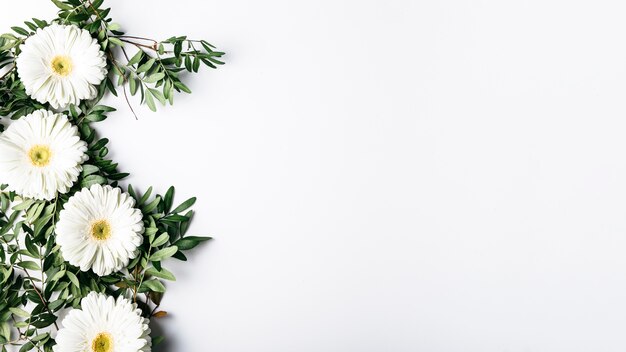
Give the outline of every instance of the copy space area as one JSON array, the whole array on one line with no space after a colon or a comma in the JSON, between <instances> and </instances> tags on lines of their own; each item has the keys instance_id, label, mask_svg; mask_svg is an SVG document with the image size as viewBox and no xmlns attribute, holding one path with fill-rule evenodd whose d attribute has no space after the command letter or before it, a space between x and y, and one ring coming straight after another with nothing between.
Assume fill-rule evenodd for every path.
<instances>
[{"instance_id":1,"label":"copy space area","mask_svg":"<svg viewBox=\"0 0 626 352\"><path fill-rule=\"evenodd\" d=\"M162 351L203 352L553 352L624 351L626 347L626 47L625 1L530 0L526 1L478 0L231 0L227 1L105 0L113 9L111 15L129 34L161 39L184 34L205 39L227 52L226 66L188 78L193 95L177 96L175 105L153 113L131 98L140 120L135 120L121 97L103 102L119 109L98 127L110 141L110 155L131 177L126 181L142 191L152 184L161 193L176 184L178 201L197 195L196 213L190 234L215 237L190 254L190 264L167 263L179 280L169 286L161 308L172 313L154 326L169 338ZM20 0L4 4L0 17L3 32L31 17L49 18L56 12L52 3L40 0Z\"/></svg>"}]
</instances>

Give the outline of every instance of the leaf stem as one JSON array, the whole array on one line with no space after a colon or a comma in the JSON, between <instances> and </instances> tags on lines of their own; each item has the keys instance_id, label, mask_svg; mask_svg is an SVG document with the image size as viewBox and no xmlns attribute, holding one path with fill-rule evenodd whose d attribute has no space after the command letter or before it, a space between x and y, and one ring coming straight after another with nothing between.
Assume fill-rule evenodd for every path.
<instances>
[{"instance_id":1,"label":"leaf stem","mask_svg":"<svg viewBox=\"0 0 626 352\"><path fill-rule=\"evenodd\" d=\"M33 278L30 274L26 268L19 268L23 270L26 275L26 276L30 281L32 285L33 289L39 297L42 303L48 312L52 315L54 315L54 314L49 307L47 302L37 287ZM54 325L57 331L59 330L59 327L56 321L54 321ZM15 241L19 248L20 246L18 239L16 237ZM19 254L20 260L21 261L23 257ZM42 277L43 275L43 268L39 268L42 270ZM43 281L42 284L43 286Z\"/></svg>"},{"instance_id":2,"label":"leaf stem","mask_svg":"<svg viewBox=\"0 0 626 352\"><path fill-rule=\"evenodd\" d=\"M136 286L137 288L134 293L134 301L136 304L137 299L136 298L137 292L142 284L145 277L145 268L142 268L141 273L141 277L138 286ZM151 243L147 254L147 258L150 258L151 252L153 248ZM137 269L140 267L138 266L136 269ZM135 278L135 283L136 281L136 276Z\"/></svg>"},{"instance_id":3,"label":"leaf stem","mask_svg":"<svg viewBox=\"0 0 626 352\"><path fill-rule=\"evenodd\" d=\"M158 51L156 41L152 46L140 43L135 42L121 38L122 37L116 37L119 39L123 42L125 42L136 46L140 48L145 48L150 49L156 51Z\"/></svg>"},{"instance_id":4,"label":"leaf stem","mask_svg":"<svg viewBox=\"0 0 626 352\"><path fill-rule=\"evenodd\" d=\"M49 307L47 302L39 290L36 286L34 280L31 276L27 269L23 268L22 268L26 274L28 279L30 280L33 287L33 289L37 294L41 300L43 305L50 314L54 315L54 314ZM57 331L59 330L59 327L56 321L54 321L54 325Z\"/></svg>"},{"instance_id":5,"label":"leaf stem","mask_svg":"<svg viewBox=\"0 0 626 352\"><path fill-rule=\"evenodd\" d=\"M121 40L124 40L124 38L141 40L153 42L154 45L156 46L158 43L159 42L153 39L135 36L125 35L120 35L116 36L113 36Z\"/></svg>"},{"instance_id":6,"label":"leaf stem","mask_svg":"<svg viewBox=\"0 0 626 352\"><path fill-rule=\"evenodd\" d=\"M0 80L1 80L7 77L12 71L16 69L16 65L14 63L11 68L1 76L0 75Z\"/></svg>"},{"instance_id":7,"label":"leaf stem","mask_svg":"<svg viewBox=\"0 0 626 352\"><path fill-rule=\"evenodd\" d=\"M118 72L123 78L123 85L122 89L126 102L130 109L136 120L138 120L138 117L133 108L131 104L127 93L125 84L129 81L125 74L123 70L119 67L117 62L111 53L109 51L109 57L111 61L114 66L118 71Z\"/></svg>"}]
</instances>

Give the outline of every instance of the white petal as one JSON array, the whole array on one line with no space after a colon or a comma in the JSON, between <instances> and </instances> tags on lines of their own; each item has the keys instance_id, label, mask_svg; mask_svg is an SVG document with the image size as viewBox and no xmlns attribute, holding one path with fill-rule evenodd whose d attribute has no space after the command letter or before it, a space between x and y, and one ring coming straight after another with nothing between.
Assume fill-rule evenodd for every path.
<instances>
[{"instance_id":1,"label":"white petal","mask_svg":"<svg viewBox=\"0 0 626 352\"><path fill-rule=\"evenodd\" d=\"M133 198L119 189L109 186L93 185L89 189L85 188L75 194L65 203L64 208L60 213L56 228L56 241L60 246L63 257L71 264L79 267L83 271L91 270L98 275L105 276L118 271L127 266L130 260L136 256L137 247L143 243L143 234L144 229L141 211L134 208L135 202ZM110 236L105 239L97 239L92 234L92 227L94 223L100 221L106 221L110 228Z\"/></svg>"},{"instance_id":2,"label":"white petal","mask_svg":"<svg viewBox=\"0 0 626 352\"><path fill-rule=\"evenodd\" d=\"M151 348L150 329L148 325L149 321L141 316L141 312L136 305L120 295L117 300L100 293L90 292L81 302L81 309L71 310L62 322L62 327L58 332L56 338L57 343L53 348L53 352L79 352L90 351L94 338L102 333L108 334L113 342L114 351L127 352L149 352Z\"/></svg>"},{"instance_id":3,"label":"white petal","mask_svg":"<svg viewBox=\"0 0 626 352\"><path fill-rule=\"evenodd\" d=\"M14 122L0 137L0 183L7 183L9 189L24 197L51 200L59 193L66 193L77 179L82 169L81 164L87 160L87 144L79 139L79 133L77 128L71 124L65 115L59 114L44 110L38 110ZM46 145L51 152L51 156L47 166L34 166L29 156L30 149L36 145Z\"/></svg>"},{"instance_id":4,"label":"white petal","mask_svg":"<svg viewBox=\"0 0 626 352\"><path fill-rule=\"evenodd\" d=\"M95 98L97 93L95 86L100 84L106 76L106 59L97 41L90 36L89 32L74 25L67 25L51 24L50 26L40 29L20 47L21 52L16 61L18 74L24 84L26 93L36 100L42 103L48 103L55 109L64 109L70 104L78 105L81 100ZM67 76L62 76L55 73L51 65L52 59L59 55L69 57L72 63L71 71Z\"/></svg>"}]
</instances>

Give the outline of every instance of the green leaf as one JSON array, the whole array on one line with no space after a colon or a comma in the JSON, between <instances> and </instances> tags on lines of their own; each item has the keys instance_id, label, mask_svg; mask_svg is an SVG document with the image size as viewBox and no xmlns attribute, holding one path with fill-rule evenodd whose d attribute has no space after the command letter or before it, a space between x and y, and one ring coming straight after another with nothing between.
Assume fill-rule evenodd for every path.
<instances>
[{"instance_id":1,"label":"green leaf","mask_svg":"<svg viewBox=\"0 0 626 352\"><path fill-rule=\"evenodd\" d=\"M175 242L175 245L181 250L187 250L191 249L195 247L200 243L211 239L210 237L190 236L186 237L184 237Z\"/></svg>"},{"instance_id":2,"label":"green leaf","mask_svg":"<svg viewBox=\"0 0 626 352\"><path fill-rule=\"evenodd\" d=\"M20 308L14 307L9 308L9 310L15 315L23 318L27 318L30 317L30 313Z\"/></svg>"},{"instance_id":3,"label":"green leaf","mask_svg":"<svg viewBox=\"0 0 626 352\"><path fill-rule=\"evenodd\" d=\"M37 328L43 328L49 326L54 323L57 319L57 316L47 313L39 315L38 319L30 324L33 326Z\"/></svg>"},{"instance_id":4,"label":"green leaf","mask_svg":"<svg viewBox=\"0 0 626 352\"><path fill-rule=\"evenodd\" d=\"M128 62L128 66L132 66L140 62L143 57L144 53L142 50L139 50Z\"/></svg>"},{"instance_id":5,"label":"green leaf","mask_svg":"<svg viewBox=\"0 0 626 352\"><path fill-rule=\"evenodd\" d=\"M118 46L124 46L124 43L119 39L115 37L109 37L109 41L114 44Z\"/></svg>"},{"instance_id":6,"label":"green leaf","mask_svg":"<svg viewBox=\"0 0 626 352\"><path fill-rule=\"evenodd\" d=\"M52 1L56 6L62 10L73 10L73 7L58 0L52 0Z\"/></svg>"},{"instance_id":7,"label":"green leaf","mask_svg":"<svg viewBox=\"0 0 626 352\"><path fill-rule=\"evenodd\" d=\"M174 209L171 213L179 213L184 211L194 205L196 201L196 197L192 197L184 202Z\"/></svg>"},{"instance_id":8,"label":"green leaf","mask_svg":"<svg viewBox=\"0 0 626 352\"><path fill-rule=\"evenodd\" d=\"M186 93L191 93L191 91L186 85L179 81L178 81L174 83L175 87L176 87L180 90Z\"/></svg>"},{"instance_id":9,"label":"green leaf","mask_svg":"<svg viewBox=\"0 0 626 352\"><path fill-rule=\"evenodd\" d=\"M151 92L150 91L146 91L145 97L145 101L149 108L154 112L156 111L156 106Z\"/></svg>"},{"instance_id":10,"label":"green leaf","mask_svg":"<svg viewBox=\"0 0 626 352\"><path fill-rule=\"evenodd\" d=\"M65 300L63 299L59 299L49 303L49 306L50 310L55 311L61 307L65 304ZM64 284L67 286L67 283Z\"/></svg>"},{"instance_id":11,"label":"green leaf","mask_svg":"<svg viewBox=\"0 0 626 352\"><path fill-rule=\"evenodd\" d=\"M11 325L7 322L3 322L1 323L0 324L0 336L5 339L5 342L10 340L11 336L10 337L11 331Z\"/></svg>"},{"instance_id":12,"label":"green leaf","mask_svg":"<svg viewBox=\"0 0 626 352\"><path fill-rule=\"evenodd\" d=\"M157 72L159 73L155 73L149 76L145 79L144 80L145 83L155 83L165 77L165 74L161 72Z\"/></svg>"},{"instance_id":13,"label":"green leaf","mask_svg":"<svg viewBox=\"0 0 626 352\"><path fill-rule=\"evenodd\" d=\"M57 281L63 277L65 276L66 272L65 270L60 270L62 271L57 272L51 279L52 282Z\"/></svg>"},{"instance_id":14,"label":"green leaf","mask_svg":"<svg viewBox=\"0 0 626 352\"><path fill-rule=\"evenodd\" d=\"M69 107L71 115L73 118L77 118L79 114L77 109L75 105L74 104L70 104L70 107Z\"/></svg>"},{"instance_id":15,"label":"green leaf","mask_svg":"<svg viewBox=\"0 0 626 352\"><path fill-rule=\"evenodd\" d=\"M173 85L171 80L166 80L164 85L163 88L163 93L165 98L169 101L170 105L173 105L173 92L174 90Z\"/></svg>"},{"instance_id":16,"label":"green leaf","mask_svg":"<svg viewBox=\"0 0 626 352\"><path fill-rule=\"evenodd\" d=\"M204 47L207 52L212 52L214 48L216 48L215 46L209 43L205 40L201 40L201 43L203 47Z\"/></svg>"},{"instance_id":17,"label":"green leaf","mask_svg":"<svg viewBox=\"0 0 626 352\"><path fill-rule=\"evenodd\" d=\"M111 180L120 180L130 175L129 173L116 173L114 174L109 174L108 177Z\"/></svg>"},{"instance_id":18,"label":"green leaf","mask_svg":"<svg viewBox=\"0 0 626 352\"><path fill-rule=\"evenodd\" d=\"M149 213L153 211L157 207L161 200L160 196L157 196L152 202L148 204L143 208L143 212L145 213Z\"/></svg>"},{"instance_id":19,"label":"green leaf","mask_svg":"<svg viewBox=\"0 0 626 352\"><path fill-rule=\"evenodd\" d=\"M86 116L85 115L85 120L92 122L99 122L104 120L108 117L107 116L102 114L94 113L95 114L90 114Z\"/></svg>"},{"instance_id":20,"label":"green leaf","mask_svg":"<svg viewBox=\"0 0 626 352\"><path fill-rule=\"evenodd\" d=\"M102 176L98 175L89 175L83 179L81 183L81 187L86 188L96 184L101 184L103 185L107 183L107 179Z\"/></svg>"},{"instance_id":21,"label":"green leaf","mask_svg":"<svg viewBox=\"0 0 626 352\"><path fill-rule=\"evenodd\" d=\"M30 30L35 31L38 29L37 25L34 24L34 23L27 21L24 22Z\"/></svg>"},{"instance_id":22,"label":"green leaf","mask_svg":"<svg viewBox=\"0 0 626 352\"><path fill-rule=\"evenodd\" d=\"M90 147L91 150L96 150L100 149L106 145L109 141L107 138L103 138L99 140L91 146Z\"/></svg>"},{"instance_id":23,"label":"green leaf","mask_svg":"<svg viewBox=\"0 0 626 352\"><path fill-rule=\"evenodd\" d=\"M151 185L141 197L138 202L138 205L142 205L143 204L147 201L151 194L153 190L153 188Z\"/></svg>"},{"instance_id":24,"label":"green leaf","mask_svg":"<svg viewBox=\"0 0 626 352\"><path fill-rule=\"evenodd\" d=\"M92 8L99 9L102 4L105 1L103 0L96 0L91 3L90 4ZM100 16L105 17L106 17L106 13L102 13L102 11ZM107 10L104 10L104 12L107 12Z\"/></svg>"},{"instance_id":25,"label":"green leaf","mask_svg":"<svg viewBox=\"0 0 626 352\"><path fill-rule=\"evenodd\" d=\"M187 261L187 257L183 254L184 253L180 251L178 252L172 257L182 261Z\"/></svg>"},{"instance_id":26,"label":"green leaf","mask_svg":"<svg viewBox=\"0 0 626 352\"><path fill-rule=\"evenodd\" d=\"M172 246L160 250L152 254L149 259L151 261L161 261L172 256L173 255L178 251L178 247L176 246Z\"/></svg>"},{"instance_id":27,"label":"green leaf","mask_svg":"<svg viewBox=\"0 0 626 352\"><path fill-rule=\"evenodd\" d=\"M117 30L121 29L121 25L117 23L111 23L107 25L107 28L111 31L119 31Z\"/></svg>"},{"instance_id":28,"label":"green leaf","mask_svg":"<svg viewBox=\"0 0 626 352\"><path fill-rule=\"evenodd\" d=\"M29 326L28 322L24 321L21 321L16 323L15 322L14 327L19 328L25 328Z\"/></svg>"},{"instance_id":29,"label":"green leaf","mask_svg":"<svg viewBox=\"0 0 626 352\"><path fill-rule=\"evenodd\" d=\"M158 90L153 88L149 88L150 93L156 98L157 98L162 105L164 105L166 104L166 100L162 93Z\"/></svg>"},{"instance_id":30,"label":"green leaf","mask_svg":"<svg viewBox=\"0 0 626 352\"><path fill-rule=\"evenodd\" d=\"M170 281L176 281L175 277L171 272L164 268L160 268L162 269L160 271L153 267L152 267L147 270L146 269L146 274Z\"/></svg>"},{"instance_id":31,"label":"green leaf","mask_svg":"<svg viewBox=\"0 0 626 352\"><path fill-rule=\"evenodd\" d=\"M13 207L12 209L16 211L20 211L28 209L35 201L32 199L25 199L23 202Z\"/></svg>"},{"instance_id":32,"label":"green leaf","mask_svg":"<svg viewBox=\"0 0 626 352\"><path fill-rule=\"evenodd\" d=\"M169 234L167 233L163 233L152 242L151 245L154 247L158 247L166 243L169 239Z\"/></svg>"},{"instance_id":33,"label":"green leaf","mask_svg":"<svg viewBox=\"0 0 626 352\"><path fill-rule=\"evenodd\" d=\"M155 346L161 343L165 340L165 337L161 335L162 336L157 336L152 338L152 346Z\"/></svg>"},{"instance_id":34,"label":"green leaf","mask_svg":"<svg viewBox=\"0 0 626 352\"><path fill-rule=\"evenodd\" d=\"M83 168L82 175L85 176L86 176L99 172L99 168L93 165L87 164L83 164Z\"/></svg>"},{"instance_id":35,"label":"green leaf","mask_svg":"<svg viewBox=\"0 0 626 352\"><path fill-rule=\"evenodd\" d=\"M168 213L172 205L175 189L172 185L167 191L164 197L164 210L167 214Z\"/></svg>"},{"instance_id":36,"label":"green leaf","mask_svg":"<svg viewBox=\"0 0 626 352\"><path fill-rule=\"evenodd\" d=\"M49 338L49 333L43 333L45 334L40 334L32 338L31 341L36 342L46 339L48 336Z\"/></svg>"},{"instance_id":37,"label":"green leaf","mask_svg":"<svg viewBox=\"0 0 626 352\"><path fill-rule=\"evenodd\" d=\"M190 72L192 71L192 61L190 56L188 55L186 55L184 61L185 69Z\"/></svg>"},{"instance_id":38,"label":"green leaf","mask_svg":"<svg viewBox=\"0 0 626 352\"><path fill-rule=\"evenodd\" d=\"M34 270L40 270L40 265L33 261L22 261L15 264L20 267L29 270L27 269Z\"/></svg>"},{"instance_id":39,"label":"green leaf","mask_svg":"<svg viewBox=\"0 0 626 352\"><path fill-rule=\"evenodd\" d=\"M21 35L28 36L29 36L29 32L26 30L20 27L15 26L10 28L12 29L12 30Z\"/></svg>"},{"instance_id":40,"label":"green leaf","mask_svg":"<svg viewBox=\"0 0 626 352\"><path fill-rule=\"evenodd\" d=\"M156 227L149 227L145 229L145 234L149 236L155 235L158 232L158 228Z\"/></svg>"},{"instance_id":41,"label":"green leaf","mask_svg":"<svg viewBox=\"0 0 626 352\"><path fill-rule=\"evenodd\" d=\"M112 112L116 111L116 109L112 107L104 105L95 105L91 110L92 112L99 111L108 112Z\"/></svg>"},{"instance_id":42,"label":"green leaf","mask_svg":"<svg viewBox=\"0 0 626 352\"><path fill-rule=\"evenodd\" d=\"M189 218L185 216L176 214L172 214L162 218L162 221L173 222L185 222L189 221Z\"/></svg>"},{"instance_id":43,"label":"green leaf","mask_svg":"<svg viewBox=\"0 0 626 352\"><path fill-rule=\"evenodd\" d=\"M20 348L19 352L25 352L30 351L34 348L34 344L32 342L28 341Z\"/></svg>"},{"instance_id":44,"label":"green leaf","mask_svg":"<svg viewBox=\"0 0 626 352\"><path fill-rule=\"evenodd\" d=\"M16 41L18 38L12 34L10 33L7 33L0 35L0 38L2 38L6 39L10 41Z\"/></svg>"},{"instance_id":45,"label":"green leaf","mask_svg":"<svg viewBox=\"0 0 626 352\"><path fill-rule=\"evenodd\" d=\"M140 292L152 291L157 292L165 292L166 289L164 285L157 279L152 279L143 282L140 287Z\"/></svg>"},{"instance_id":46,"label":"green leaf","mask_svg":"<svg viewBox=\"0 0 626 352\"><path fill-rule=\"evenodd\" d=\"M72 283L73 284L78 288L80 288L80 284L78 279L76 276L76 275L69 271L67 271L66 274Z\"/></svg>"},{"instance_id":47,"label":"green leaf","mask_svg":"<svg viewBox=\"0 0 626 352\"><path fill-rule=\"evenodd\" d=\"M139 73L145 72L149 70L154 64L156 60L153 58L152 58L138 68L136 72Z\"/></svg>"},{"instance_id":48,"label":"green leaf","mask_svg":"<svg viewBox=\"0 0 626 352\"><path fill-rule=\"evenodd\" d=\"M136 94L138 87L138 80L133 76L135 75L131 75L128 81L131 95L133 96Z\"/></svg>"},{"instance_id":49,"label":"green leaf","mask_svg":"<svg viewBox=\"0 0 626 352\"><path fill-rule=\"evenodd\" d=\"M37 25L40 28L44 28L48 26L47 22L43 20L40 20L36 18L33 18L33 20Z\"/></svg>"},{"instance_id":50,"label":"green leaf","mask_svg":"<svg viewBox=\"0 0 626 352\"><path fill-rule=\"evenodd\" d=\"M200 60L196 57L193 62L193 70L194 72L198 72L200 65Z\"/></svg>"},{"instance_id":51,"label":"green leaf","mask_svg":"<svg viewBox=\"0 0 626 352\"><path fill-rule=\"evenodd\" d=\"M174 45L174 53L175 57L179 57L182 51L182 42L180 41L176 41Z\"/></svg>"}]
</instances>

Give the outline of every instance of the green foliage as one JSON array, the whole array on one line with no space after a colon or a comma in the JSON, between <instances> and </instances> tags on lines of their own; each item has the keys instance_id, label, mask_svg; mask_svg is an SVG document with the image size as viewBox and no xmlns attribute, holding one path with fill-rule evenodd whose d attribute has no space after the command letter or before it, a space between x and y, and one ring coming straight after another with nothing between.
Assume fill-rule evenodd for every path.
<instances>
[{"instance_id":1,"label":"green foliage","mask_svg":"<svg viewBox=\"0 0 626 352\"><path fill-rule=\"evenodd\" d=\"M56 325L57 313L65 308L78 308L82 298L92 291L102 292L115 297L120 295L131 296L143 311L145 317L151 318L156 314L166 287L162 280L176 281L174 274L162 265L170 258L186 261L185 252L210 239L209 237L185 236L194 212L188 209L195 203L195 197L186 200L174 207L174 187L170 187L164 195L154 194L152 186L140 195L130 184L126 190L136 201L136 207L142 211L145 230L145 239L136 258L122 271L101 278L90 271L84 272L64 261L54 238L54 228L61 210L72 194L94 183L108 184L119 187L118 182L129 174L117 171L117 164L106 158L108 139L98 138L90 120L86 116L99 115L106 119L106 113L115 109L102 105L70 107L69 119L78 126L83 140L88 143L89 164L83 165L83 171L68 194L60 195L52 201L45 201L21 198L13 193L4 191L0 195L0 264L0 282L3 288L0 292L0 344L21 344L28 347L24 351L39 348L47 351L55 343L49 334L50 328ZM34 307L30 312L26 305Z\"/></svg>"},{"instance_id":2,"label":"green foliage","mask_svg":"<svg viewBox=\"0 0 626 352\"><path fill-rule=\"evenodd\" d=\"M93 126L116 109L98 103L107 92L117 95L120 87L128 103L128 96L136 96L153 111L158 104L173 104L176 92L191 93L181 78L183 72L197 73L202 65L213 68L223 64L220 58L225 54L204 40L192 40L184 36L172 37L162 41L125 35L109 16L110 8L103 8L103 0L51 0L59 10L58 17L49 22L34 18L23 25L11 27L12 32L0 36L0 116L18 119L36 110L49 108L48 104L42 104L28 97L16 71L15 60L20 53L20 45L39 29L52 23L73 24L90 32L99 42L107 57L109 75L99 87L98 96L93 100L70 106L66 112L71 122L78 127L81 137L88 145L88 161L70 191L50 201L27 199L6 190L6 184L0 187L0 352L6 351L6 345L21 346L20 351L51 351L54 343L49 332L58 328L57 316L62 310L79 307L81 299L93 291L105 293L114 297L121 295L132 297L147 318L166 316L166 312L158 311L166 286L164 281L176 281L175 274L163 267L170 260L188 260L185 253L211 238L187 235L196 197L174 206L174 186L161 195L149 188L141 194L129 185L126 191L136 200L136 207L142 211L145 230L143 243L138 249L138 254L123 271L100 277L90 271L84 272L65 261L55 240L55 225L64 206L72 194L95 183L115 186L129 174L118 170L118 164L108 158L109 139L98 136ZM163 336L153 337L153 344L161 343ZM136 51L129 55L129 46Z\"/></svg>"},{"instance_id":3,"label":"green foliage","mask_svg":"<svg viewBox=\"0 0 626 352\"><path fill-rule=\"evenodd\" d=\"M89 31L93 37L98 39L107 56L112 76L107 78L105 85L110 92L117 96L117 87L121 87L128 102L127 87L131 97L139 94L141 102L145 104L153 111L157 111L157 102L163 105L174 103L174 97L177 92L191 93L191 91L180 78L180 73L184 71L196 73L202 64L213 69L225 63L219 59L225 54L215 50L214 46L204 40L192 40L184 36L175 36L162 41L141 37L125 35L119 24L113 22L109 17L110 8L102 8L103 1L88 1L78 0L60 1L54 0L55 5L60 9L56 22L63 24L74 24ZM117 59L119 50L126 61ZM135 52L131 57L128 47L134 48Z\"/></svg>"},{"instance_id":4,"label":"green foliage","mask_svg":"<svg viewBox=\"0 0 626 352\"><path fill-rule=\"evenodd\" d=\"M179 79L181 71L198 72L201 64L211 68L216 68L224 63L219 60L225 53L212 50L214 46L203 40L190 40L185 36L173 37L161 42L144 38L130 37L122 35L118 37L122 43L127 43L135 46L138 50L125 64L117 66L113 72L119 76L118 82L129 82L131 96L140 93L143 101L148 105L151 110L156 111L155 101L159 101L162 105L173 104L175 92L191 93L191 90Z\"/></svg>"},{"instance_id":5,"label":"green foliage","mask_svg":"<svg viewBox=\"0 0 626 352\"><path fill-rule=\"evenodd\" d=\"M174 36L161 41L149 38L126 35L118 24L109 17L110 8L103 8L104 0L51 0L59 10L58 15L51 23L72 24L88 31L97 39L106 55L110 74L102 84L100 98L106 90L117 96L118 88L122 89L126 101L132 109L128 94L132 96L138 95L142 104L146 104L153 112L157 110L157 103L162 105L173 104L176 93L191 93L190 89L180 77L183 72L198 73L201 66L216 68L225 63L221 60L225 53L216 50L215 46L204 40L189 39L185 36ZM7 71L0 75L0 116L20 117L47 106L34 101L25 93L24 88L16 74L15 59L19 54L19 46L39 29L50 25L47 21L34 18L30 21L25 21L23 26L12 26L12 32L0 36L0 72ZM125 60L117 59L124 56Z\"/></svg>"},{"instance_id":6,"label":"green foliage","mask_svg":"<svg viewBox=\"0 0 626 352\"><path fill-rule=\"evenodd\" d=\"M16 119L46 106L31 99L26 93L23 85L16 72L15 59L20 53L19 47L26 39L30 35L39 28L43 28L49 24L45 21L33 18L32 21L25 21L26 29L22 27L16 26L12 27L13 33L8 33L0 35L0 72L5 71L0 77L0 116L10 116Z\"/></svg>"}]
</instances>

